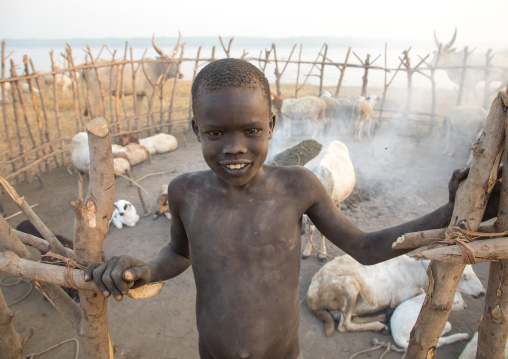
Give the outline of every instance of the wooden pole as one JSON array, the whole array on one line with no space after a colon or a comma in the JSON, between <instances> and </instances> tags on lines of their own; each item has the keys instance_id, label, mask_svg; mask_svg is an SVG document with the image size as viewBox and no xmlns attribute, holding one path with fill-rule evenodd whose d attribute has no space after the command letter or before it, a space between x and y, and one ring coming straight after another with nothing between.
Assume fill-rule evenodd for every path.
<instances>
[{"instance_id":1,"label":"wooden pole","mask_svg":"<svg viewBox=\"0 0 508 359\"><path fill-rule=\"evenodd\" d=\"M324 73L326 65L326 61L327 55L328 46L325 42L324 46L323 44L324 52L322 56L322 60L320 70L320 79L319 90L319 94L322 94L323 92Z\"/></svg>"},{"instance_id":2,"label":"wooden pole","mask_svg":"<svg viewBox=\"0 0 508 359\"><path fill-rule=\"evenodd\" d=\"M3 116L5 133L4 134L6 138L8 144L9 152L9 157L11 160L14 156L12 142L9 129L9 123L7 114L6 97L7 93L5 87L5 83L2 82L0 85L1 86L2 104L2 112ZM5 71L6 67L5 62L5 40L2 41L1 58L1 78L4 79L5 77ZM13 161L12 166L13 171L16 171L16 167ZM12 90L12 83L11 88Z\"/></svg>"},{"instance_id":3,"label":"wooden pole","mask_svg":"<svg viewBox=\"0 0 508 359\"><path fill-rule=\"evenodd\" d=\"M113 161L110 137L107 122L100 117L93 120L88 124L87 129L90 154L90 164L88 193L84 201L80 200L71 203L75 213L75 223L74 248L78 262L84 265L102 260L102 249L105 238L109 230L109 220L112 216L114 197L114 180ZM106 298L95 291L79 291L81 308L84 314L78 333L83 350L87 358L114 358L108 327Z\"/></svg>"},{"instance_id":4,"label":"wooden pole","mask_svg":"<svg viewBox=\"0 0 508 359\"><path fill-rule=\"evenodd\" d=\"M341 88L344 76L345 76L345 72L347 68L349 59L351 52L351 47L349 47L348 50L344 63L342 67L339 67L340 73L340 75L336 89L334 97L337 98L339 95Z\"/></svg>"},{"instance_id":5,"label":"wooden pole","mask_svg":"<svg viewBox=\"0 0 508 359\"><path fill-rule=\"evenodd\" d=\"M19 359L23 358L22 354L23 354L26 343L33 335L35 330L33 327L22 334L18 334L13 324L13 319L16 314L10 311L8 306L4 299L2 291L0 289L0 351L2 359Z\"/></svg>"},{"instance_id":6,"label":"wooden pole","mask_svg":"<svg viewBox=\"0 0 508 359\"><path fill-rule=\"evenodd\" d=\"M489 278L484 308L484 313L480 321L478 337L477 359L503 359L505 356L505 347L508 337L508 259L496 261L490 262ZM499 231L504 231L508 230L508 181L502 181L501 196L497 220L494 225ZM508 117L506 113L506 108L508 108L508 88L504 97L502 97L500 106L504 109L505 135L505 139L508 138ZM503 168L503 178L508 178L508 162L506 154L508 150L508 141L505 140L505 152ZM506 241L504 245L508 245Z\"/></svg>"},{"instance_id":7,"label":"wooden pole","mask_svg":"<svg viewBox=\"0 0 508 359\"><path fill-rule=\"evenodd\" d=\"M451 222L447 230L447 236L455 232L454 227L459 227L471 231L477 231L481 221L490 192L497 178L498 169L495 165L502 147L505 135L505 117L502 106L502 95L499 95L492 104L484 131L485 136L480 136L477 148L474 152L473 162L468 177L458 188ZM426 298L415 326L411 332L409 345L404 357L413 359L434 358L436 349L437 341L441 334L449 315L455 292L465 264L451 264L443 262L431 261L428 269L429 287Z\"/></svg>"}]
</instances>

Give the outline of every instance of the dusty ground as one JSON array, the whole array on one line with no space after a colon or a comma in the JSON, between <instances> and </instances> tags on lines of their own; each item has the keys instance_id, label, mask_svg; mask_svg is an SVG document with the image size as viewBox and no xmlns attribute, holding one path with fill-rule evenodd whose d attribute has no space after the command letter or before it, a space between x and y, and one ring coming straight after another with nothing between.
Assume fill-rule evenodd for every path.
<instances>
[{"instance_id":1,"label":"dusty ground","mask_svg":"<svg viewBox=\"0 0 508 359\"><path fill-rule=\"evenodd\" d=\"M348 145L357 175L357 196L363 196L363 202L353 201L352 208L344 208L345 213L363 230L374 230L397 224L424 214L445 203L447 199L447 184L453 169L464 166L465 158L442 157L443 144L437 136L436 132L419 140L404 135L412 131L399 128L395 136L389 136L383 129L372 139L357 143L350 136L335 135ZM119 347L117 358L198 358L194 305L195 289L191 269L167 283L159 297L143 300L126 299L121 302L109 300L109 318L112 341ZM301 315L300 333L303 358L349 358L355 353L372 347L372 339L393 343L391 336L373 332L353 333L336 333L330 338L325 337L322 323L311 314L306 303L306 291L313 275L322 265L314 256L302 262L300 281ZM40 204L34 210L54 233L72 237L74 216L69 203L77 198L76 174L69 174L66 169L59 169L43 176L44 187L40 188L38 182L16 186L17 191L31 204ZM25 300L11 306L11 310L19 312L14 321L19 333L34 326L35 334L26 346L26 353L39 352L76 335L69 323L42 296L36 289ZM168 242L169 220L163 217L154 221L151 215L142 218L136 227L120 229L111 228L104 245L105 256L128 254L146 261ZM150 164L146 163L133 167L133 177L139 178L149 173L167 172L144 179L141 183L155 199L161 184L166 184L179 173L206 168L198 143L189 137L185 148L180 137L180 148L174 152L155 156ZM483 299L465 298L469 308L463 312L452 312L450 319L454 332L466 332L471 334L476 330L483 308ZM128 185L125 179L116 180L115 198L130 200L142 215L142 209L135 187ZM75 343L67 343L62 346L37 358L74 358ZM436 358L457 358L467 343L461 342L438 349ZM1 287L7 302L11 303L25 293L27 286L23 283L13 287ZM486 286L488 271L488 264L475 265L476 272ZM17 210L3 195L0 199L8 215ZM271 150L271 156L303 139L295 139ZM379 358L383 350L376 350L359 358ZM13 228L25 218L18 216L8 221ZM342 252L328 243L329 254L338 255ZM384 358L400 358L402 354L391 352ZM381 128L397 128L395 122Z\"/></svg>"}]
</instances>

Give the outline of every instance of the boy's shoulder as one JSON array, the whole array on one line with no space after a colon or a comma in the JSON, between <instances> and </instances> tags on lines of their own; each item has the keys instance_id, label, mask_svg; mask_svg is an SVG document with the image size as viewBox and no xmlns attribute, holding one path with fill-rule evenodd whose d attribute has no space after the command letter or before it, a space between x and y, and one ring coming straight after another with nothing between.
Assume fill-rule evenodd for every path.
<instances>
[{"instance_id":1,"label":"boy's shoulder","mask_svg":"<svg viewBox=\"0 0 508 359\"><path fill-rule=\"evenodd\" d=\"M183 191L183 190L195 188L196 186L200 186L209 181L209 177L213 174L211 170L203 170L205 171L200 171L184 173L179 175L169 182L169 190L174 190Z\"/></svg>"},{"instance_id":2,"label":"boy's shoulder","mask_svg":"<svg viewBox=\"0 0 508 359\"><path fill-rule=\"evenodd\" d=\"M311 170L310 170L305 167L297 165L291 166L279 166L271 165L266 167L274 174L278 181L294 186L304 186L310 182L308 181L313 181L317 179Z\"/></svg>"}]
</instances>

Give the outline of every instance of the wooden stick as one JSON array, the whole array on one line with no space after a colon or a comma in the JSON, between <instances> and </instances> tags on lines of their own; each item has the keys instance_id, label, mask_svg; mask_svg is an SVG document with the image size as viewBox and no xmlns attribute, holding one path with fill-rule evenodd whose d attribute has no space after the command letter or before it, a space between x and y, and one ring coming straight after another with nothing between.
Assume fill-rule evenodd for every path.
<instances>
[{"instance_id":1,"label":"wooden stick","mask_svg":"<svg viewBox=\"0 0 508 359\"><path fill-rule=\"evenodd\" d=\"M505 348L508 336L508 258L503 260L497 261L490 263L489 274L489 278L485 300L483 316L481 318L478 333L478 338L477 357L487 358L500 359L505 357ZM502 181L501 196L499 207L497 220L494 226L499 230L508 230L508 181ZM507 92L500 92L500 99L505 110L508 106L508 96ZM503 168L503 178L508 178L508 160L505 154ZM505 129L505 153L508 149L508 142L506 139L508 132L508 118L505 111L505 122L507 125Z\"/></svg>"},{"instance_id":2,"label":"wooden stick","mask_svg":"<svg viewBox=\"0 0 508 359\"><path fill-rule=\"evenodd\" d=\"M505 131L505 114L501 105L501 95L493 101L484 130L485 136L481 136L482 139L478 145L478 150L474 154L473 162L468 177L458 188L451 222L449 227L449 232L453 233L453 227L460 227L472 231L476 231L480 224L488 198L489 179L491 179L491 174L497 173L497 168L493 168L496 158L502 147ZM426 298L415 326L411 333L409 345L405 354L406 358L422 359L434 357L437 341L441 334L449 315L454 294L465 265L431 261L428 269L429 287Z\"/></svg>"},{"instance_id":3,"label":"wooden stick","mask_svg":"<svg viewBox=\"0 0 508 359\"><path fill-rule=\"evenodd\" d=\"M20 197L15 190L4 178L0 176L0 183L9 195L14 202L27 217L34 226L41 234L51 245L54 251L54 252L66 257L70 258L75 259L74 255L71 251L64 247L56 237L47 227L40 219L29 205L24 199L24 197Z\"/></svg>"},{"instance_id":4,"label":"wooden stick","mask_svg":"<svg viewBox=\"0 0 508 359\"><path fill-rule=\"evenodd\" d=\"M43 263L22 259L13 252L8 250L0 254L0 271L23 278L51 284L58 286L72 288L87 291L99 291L94 281L84 282L84 271L79 269L70 269L64 266ZM164 284L162 282L148 284L144 286L129 290L128 296L137 299L146 299L158 295Z\"/></svg>"},{"instance_id":5,"label":"wooden stick","mask_svg":"<svg viewBox=\"0 0 508 359\"><path fill-rule=\"evenodd\" d=\"M78 262L83 265L87 265L92 262L101 262L103 243L109 230L109 221L112 215L114 198L114 175L111 143L107 122L100 117L91 121L87 126L88 140L90 152L90 163L88 193L84 201L80 200L70 203L75 211L74 240L74 248ZM81 327L78 333L81 346L86 357L101 359L110 359L114 357L112 344L110 339L107 315L106 301L104 297L95 291L79 291L80 299L80 304L83 314Z\"/></svg>"},{"instance_id":6,"label":"wooden stick","mask_svg":"<svg viewBox=\"0 0 508 359\"><path fill-rule=\"evenodd\" d=\"M501 237L503 238L487 239L471 243L468 244L472 249L477 262L496 261L506 259L508 259L508 237ZM453 246L448 246L430 249L411 255L413 258L422 258L456 264L464 264L464 259L461 251L457 245L451 245Z\"/></svg>"},{"instance_id":7,"label":"wooden stick","mask_svg":"<svg viewBox=\"0 0 508 359\"><path fill-rule=\"evenodd\" d=\"M432 244L433 242L438 241L444 240L446 236L446 228L441 229L436 229L432 230L408 233L403 235L396 240L392 245L392 249L415 249ZM482 234L479 239L485 239L489 237L497 236L502 235L504 236L508 233L504 233L498 234L496 230L493 225L481 225L478 230L478 235Z\"/></svg>"},{"instance_id":8,"label":"wooden stick","mask_svg":"<svg viewBox=\"0 0 508 359\"><path fill-rule=\"evenodd\" d=\"M23 334L18 334L13 324L13 319L16 313L10 311L7 304L4 299L2 291L0 289L0 351L2 354L2 358L7 359L14 359L21 358L27 341L32 337L35 331L33 327L29 329Z\"/></svg>"},{"instance_id":9,"label":"wooden stick","mask_svg":"<svg viewBox=\"0 0 508 359\"><path fill-rule=\"evenodd\" d=\"M41 283L34 281L34 283L41 291L45 296L55 307L59 311L68 319L74 328L78 328L80 320L80 311L78 306L59 286ZM7 249L23 259L30 260L34 260L31 254L18 238L14 232L5 221L3 217L0 214L0 241L5 247Z\"/></svg>"}]
</instances>

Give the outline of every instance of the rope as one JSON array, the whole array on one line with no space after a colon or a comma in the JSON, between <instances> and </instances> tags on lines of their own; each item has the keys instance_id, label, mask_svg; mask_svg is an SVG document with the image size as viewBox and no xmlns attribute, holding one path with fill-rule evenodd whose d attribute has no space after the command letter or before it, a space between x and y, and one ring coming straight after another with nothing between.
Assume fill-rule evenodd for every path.
<instances>
[{"instance_id":1,"label":"rope","mask_svg":"<svg viewBox=\"0 0 508 359\"><path fill-rule=\"evenodd\" d=\"M27 283L29 287L27 292L21 297L12 303L6 305L8 306L8 307L16 304L20 302L30 295L30 294L33 289L33 285L31 281L30 280L17 277L13 276L8 276L1 279L0 280L0 286L7 287L17 285L21 283ZM9 278L14 278L18 279L14 282L12 283L5 283L5 280Z\"/></svg>"},{"instance_id":2,"label":"rope","mask_svg":"<svg viewBox=\"0 0 508 359\"><path fill-rule=\"evenodd\" d=\"M389 352L393 351L394 352L403 353L406 351L403 349L397 348L397 347L389 342L381 342L376 338L374 338L372 342L373 347L371 348L362 350L352 355L349 359L352 359L362 354L363 354L375 351L382 348L386 348L379 358L379 359L383 359Z\"/></svg>"},{"instance_id":3,"label":"rope","mask_svg":"<svg viewBox=\"0 0 508 359\"><path fill-rule=\"evenodd\" d=\"M68 342L72 341L76 343L76 350L75 354L74 359L78 359L79 349L79 342L76 338L72 338L61 342L45 350L38 353L30 353L24 356L24 359L31 359L35 357L36 356L43 354L60 346Z\"/></svg>"},{"instance_id":4,"label":"rope","mask_svg":"<svg viewBox=\"0 0 508 359\"><path fill-rule=\"evenodd\" d=\"M40 261L43 263L62 266L67 267L64 273L64 277L66 281L70 288L77 290L79 289L73 279L72 269L84 269L85 267L74 260L60 255L52 252L47 252L44 256L50 256L56 260L48 261Z\"/></svg>"},{"instance_id":5,"label":"rope","mask_svg":"<svg viewBox=\"0 0 508 359\"><path fill-rule=\"evenodd\" d=\"M463 257L464 263L469 264L477 264L473 249L467 244L474 241L479 238L502 237L508 235L508 232L494 233L473 232L459 227L453 227L454 232L449 234L448 239L435 241L428 246L429 249L443 244L446 245L457 245L459 248Z\"/></svg>"}]
</instances>

